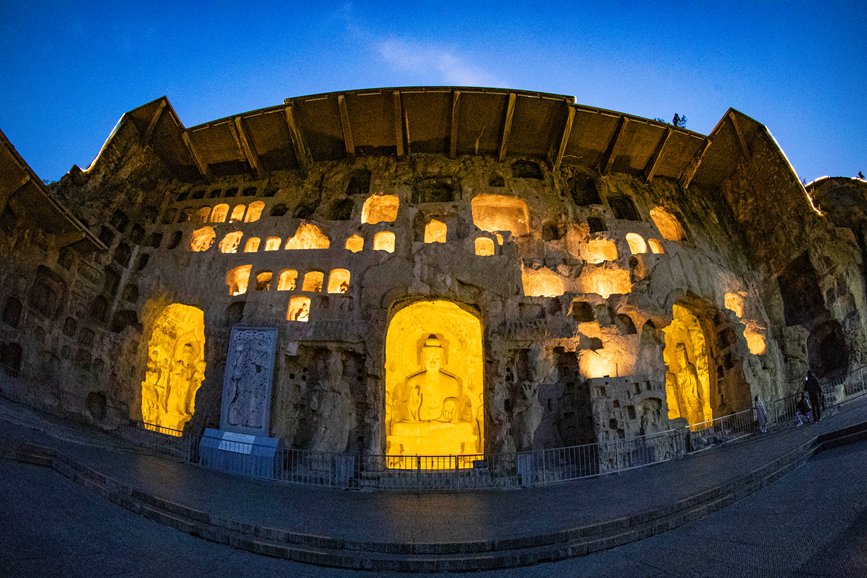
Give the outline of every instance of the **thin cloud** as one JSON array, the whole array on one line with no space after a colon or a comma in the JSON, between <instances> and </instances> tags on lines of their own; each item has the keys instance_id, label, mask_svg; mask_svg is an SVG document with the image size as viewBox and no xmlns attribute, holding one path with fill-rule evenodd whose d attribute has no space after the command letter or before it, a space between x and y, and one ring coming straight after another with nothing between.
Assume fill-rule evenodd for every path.
<instances>
[{"instance_id":1,"label":"thin cloud","mask_svg":"<svg viewBox=\"0 0 867 578\"><path fill-rule=\"evenodd\" d=\"M488 86L499 86L503 84L495 75L481 67L474 64L452 49L434 44L430 44L393 38L373 43L376 53L397 72L407 72L437 82L453 85Z\"/></svg>"}]
</instances>

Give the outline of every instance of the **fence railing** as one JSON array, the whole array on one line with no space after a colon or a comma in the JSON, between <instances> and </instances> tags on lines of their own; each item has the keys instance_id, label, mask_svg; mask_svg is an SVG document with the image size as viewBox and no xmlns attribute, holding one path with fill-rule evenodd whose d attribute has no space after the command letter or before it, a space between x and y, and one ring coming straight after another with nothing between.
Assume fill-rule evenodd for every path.
<instances>
[{"instance_id":1,"label":"fence railing","mask_svg":"<svg viewBox=\"0 0 867 578\"><path fill-rule=\"evenodd\" d=\"M65 417L75 412L113 416L120 421L116 430L122 437L162 455L247 477L326 487L422 490L454 490L538 486L619 472L679 458L751 435L759 431L752 408L689 426L625 439L609 440L574 446L499 454L435 455L408 455L327 453L214 438L121 417L127 410L116 403L90 398L55 388L50 395L30 396L31 388L20 387L26 375L0 367L0 393L15 400ZM867 393L867 365L856 369L840 379L822 384L827 408ZM796 394L773 401L769 409L769 425L795 423Z\"/></svg>"}]
</instances>

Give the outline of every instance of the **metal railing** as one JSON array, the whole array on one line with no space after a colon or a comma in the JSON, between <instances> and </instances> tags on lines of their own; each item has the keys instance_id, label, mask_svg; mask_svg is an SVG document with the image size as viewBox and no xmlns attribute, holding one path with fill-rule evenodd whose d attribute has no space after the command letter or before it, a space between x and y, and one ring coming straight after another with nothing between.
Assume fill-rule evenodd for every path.
<instances>
[{"instance_id":1,"label":"metal railing","mask_svg":"<svg viewBox=\"0 0 867 578\"><path fill-rule=\"evenodd\" d=\"M758 429L753 409L748 409L690 426L624 439L605 440L588 444L520 452L455 455L414 455L329 453L213 438L123 417L116 431L121 437L157 453L185 462L226 471L240 476L327 487L420 490L455 490L539 486L619 472L676 459L755 434ZM78 413L90 416L93 408L87 397L56 388L47 391L26 387L26 375L0 367L0 393L19 402L65 417ZM827 408L867 393L867 365L852 371L843 378L822 383ZM797 393L774 401L770 405L769 425L794 424ZM106 399L105 410L108 415L126 414L128 409ZM789 390L800 391L799 384Z\"/></svg>"}]
</instances>

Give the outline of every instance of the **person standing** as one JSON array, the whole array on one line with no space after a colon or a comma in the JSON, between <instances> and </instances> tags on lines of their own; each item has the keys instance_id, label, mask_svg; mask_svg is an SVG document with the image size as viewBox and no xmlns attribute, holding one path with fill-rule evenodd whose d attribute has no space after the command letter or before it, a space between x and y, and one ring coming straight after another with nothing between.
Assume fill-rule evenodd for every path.
<instances>
[{"instance_id":1,"label":"person standing","mask_svg":"<svg viewBox=\"0 0 867 578\"><path fill-rule=\"evenodd\" d=\"M818 422L821 418L821 410L823 405L821 387L817 378L813 375L811 371L808 371L805 380L805 390L809 397L812 408L814 421Z\"/></svg>"},{"instance_id":2,"label":"person standing","mask_svg":"<svg viewBox=\"0 0 867 578\"><path fill-rule=\"evenodd\" d=\"M761 433L768 433L767 424L767 409L765 404L760 395L756 395L754 399L754 409L758 425Z\"/></svg>"}]
</instances>

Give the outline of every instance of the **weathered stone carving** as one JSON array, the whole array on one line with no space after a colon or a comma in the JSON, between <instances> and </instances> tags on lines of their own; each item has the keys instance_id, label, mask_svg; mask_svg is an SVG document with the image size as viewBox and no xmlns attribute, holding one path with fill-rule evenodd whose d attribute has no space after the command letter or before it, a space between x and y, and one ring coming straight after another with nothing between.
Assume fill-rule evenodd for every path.
<instances>
[{"instance_id":1,"label":"weathered stone carving","mask_svg":"<svg viewBox=\"0 0 867 578\"><path fill-rule=\"evenodd\" d=\"M237 328L233 328L224 378L222 429L268 436L270 411L272 379L277 332L275 328Z\"/></svg>"},{"instance_id":2,"label":"weathered stone carving","mask_svg":"<svg viewBox=\"0 0 867 578\"><path fill-rule=\"evenodd\" d=\"M309 409L314 412L316 420L310 446L310 450L325 452L344 452L347 448L350 431L354 427L356 418L354 404L348 381L343 377L344 365L341 351L331 351L327 359L326 366L326 377L319 383Z\"/></svg>"}]
</instances>

